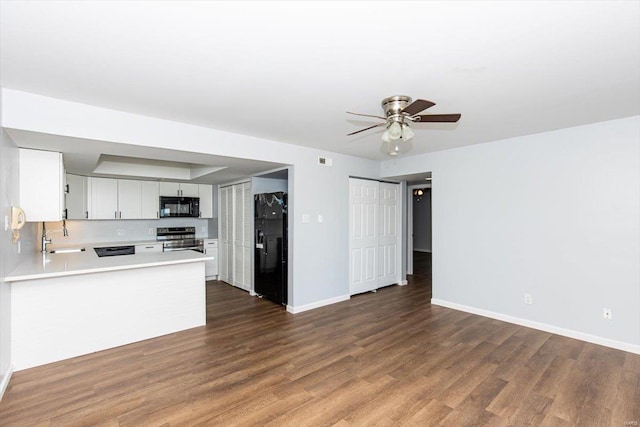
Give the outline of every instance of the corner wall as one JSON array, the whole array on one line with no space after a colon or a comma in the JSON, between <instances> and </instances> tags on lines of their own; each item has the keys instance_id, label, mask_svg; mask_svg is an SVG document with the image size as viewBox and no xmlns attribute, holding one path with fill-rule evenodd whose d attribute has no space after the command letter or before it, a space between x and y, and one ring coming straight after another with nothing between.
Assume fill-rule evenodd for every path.
<instances>
[{"instance_id":1,"label":"corner wall","mask_svg":"<svg viewBox=\"0 0 640 427\"><path fill-rule=\"evenodd\" d=\"M11 229L4 231L4 225L5 215L10 219L12 206L19 206L19 171L18 148L4 131L0 129L0 222L2 226L0 230L0 400L12 373L11 352L11 284L5 283L4 278L21 260L25 253L31 253L34 249L32 242L35 238L35 225L27 224L20 230L21 236L21 253L18 252L18 245L13 243ZM2 115L0 96L0 118Z\"/></svg>"},{"instance_id":2,"label":"corner wall","mask_svg":"<svg viewBox=\"0 0 640 427\"><path fill-rule=\"evenodd\" d=\"M433 295L435 303L503 319L639 353L640 347L640 116L627 118L384 162L381 166L382 177L391 177L432 170L433 258ZM605 307L613 310L613 320L604 320L602 313ZM524 304L524 293L533 295L533 305Z\"/></svg>"}]
</instances>

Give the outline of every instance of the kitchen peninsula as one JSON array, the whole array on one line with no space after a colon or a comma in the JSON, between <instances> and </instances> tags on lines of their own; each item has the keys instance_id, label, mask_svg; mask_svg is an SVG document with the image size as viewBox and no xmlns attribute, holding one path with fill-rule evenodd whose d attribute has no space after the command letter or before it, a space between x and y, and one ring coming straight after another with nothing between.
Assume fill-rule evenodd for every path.
<instances>
[{"instance_id":1,"label":"kitchen peninsula","mask_svg":"<svg viewBox=\"0 0 640 427\"><path fill-rule=\"evenodd\" d=\"M21 264L6 277L5 281L11 283L11 305L12 361L16 371L204 325L206 321L205 302L205 262L212 257L193 251L164 252L108 257L99 257L88 244L84 252L35 254L31 260Z\"/></svg>"}]
</instances>

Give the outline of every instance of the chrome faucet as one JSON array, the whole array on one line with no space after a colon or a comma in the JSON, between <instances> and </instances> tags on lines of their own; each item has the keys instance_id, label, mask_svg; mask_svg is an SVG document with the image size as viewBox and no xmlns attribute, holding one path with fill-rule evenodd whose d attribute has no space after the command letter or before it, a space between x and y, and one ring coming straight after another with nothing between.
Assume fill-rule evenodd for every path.
<instances>
[{"instance_id":1,"label":"chrome faucet","mask_svg":"<svg viewBox=\"0 0 640 427\"><path fill-rule=\"evenodd\" d=\"M47 239L46 236L46 231L45 222L42 222L42 248L41 252L42 254L46 254L46 245L52 243L51 239Z\"/></svg>"}]
</instances>

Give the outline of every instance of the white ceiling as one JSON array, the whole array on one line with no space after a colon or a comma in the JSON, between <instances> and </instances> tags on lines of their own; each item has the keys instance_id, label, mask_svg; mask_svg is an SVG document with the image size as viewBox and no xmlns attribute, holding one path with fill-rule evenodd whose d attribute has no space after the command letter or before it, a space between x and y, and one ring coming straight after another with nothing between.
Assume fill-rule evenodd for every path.
<instances>
[{"instance_id":1,"label":"white ceiling","mask_svg":"<svg viewBox=\"0 0 640 427\"><path fill-rule=\"evenodd\" d=\"M345 135L370 123L347 115L346 110L381 115L380 100L389 95L404 94L437 102L427 113L462 113L458 124L416 124L410 155L423 153L640 114L640 1L472 2L109 2L1 1L0 85L10 88L155 117L374 159L385 159L380 128L350 137Z\"/></svg>"}]
</instances>

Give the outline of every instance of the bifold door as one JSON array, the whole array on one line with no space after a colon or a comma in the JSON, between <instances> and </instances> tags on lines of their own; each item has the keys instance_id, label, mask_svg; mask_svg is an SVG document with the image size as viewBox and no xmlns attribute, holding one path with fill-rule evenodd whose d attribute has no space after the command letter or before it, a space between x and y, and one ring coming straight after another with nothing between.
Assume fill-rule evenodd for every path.
<instances>
[{"instance_id":1,"label":"bifold door","mask_svg":"<svg viewBox=\"0 0 640 427\"><path fill-rule=\"evenodd\" d=\"M350 270L349 277L350 295L365 292L396 283L400 281L399 269L400 261L400 204L399 200L400 188L398 184L351 178L350 183L350 206L349 210L350 220Z\"/></svg>"}]
</instances>

